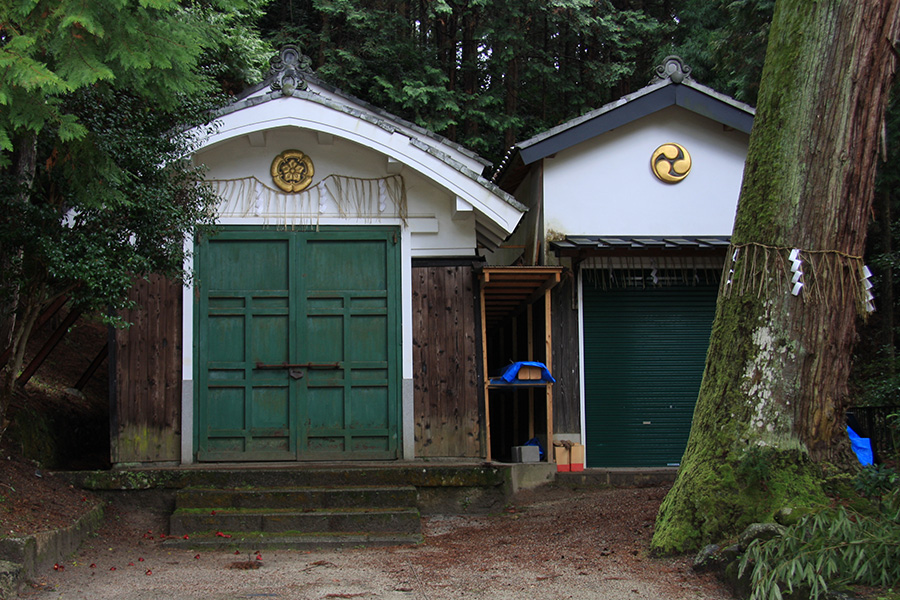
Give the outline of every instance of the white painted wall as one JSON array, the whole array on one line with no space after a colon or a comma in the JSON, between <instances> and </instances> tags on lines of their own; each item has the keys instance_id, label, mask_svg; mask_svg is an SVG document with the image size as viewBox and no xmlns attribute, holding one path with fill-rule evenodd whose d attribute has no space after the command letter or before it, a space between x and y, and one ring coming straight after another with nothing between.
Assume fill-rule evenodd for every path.
<instances>
[{"instance_id":1,"label":"white painted wall","mask_svg":"<svg viewBox=\"0 0 900 600\"><path fill-rule=\"evenodd\" d=\"M396 126L383 117L362 119L350 106L347 110L325 103L328 98L312 93L302 97L282 97L242 108L226 114L216 121L218 127L211 133L196 133L197 155L240 138L259 140L264 135L266 147L270 144L269 133L284 129L295 132L314 131L334 137L336 144L338 140L356 143L359 148L368 148L377 156L383 156L403 165L403 172L417 173L454 198L459 197L474 207L483 223L503 237L512 232L522 215L520 208L488 187L477 175L480 171L480 165L452 146L423 133Z\"/></svg>"},{"instance_id":2,"label":"white painted wall","mask_svg":"<svg viewBox=\"0 0 900 600\"><path fill-rule=\"evenodd\" d=\"M544 231L552 239L561 235L651 236L729 235L732 231L749 136L737 131L725 131L722 125L679 107L673 106L544 159ZM679 184L667 184L657 179L650 170L651 153L660 145L672 142L682 144L691 155L693 166L690 174Z\"/></svg>"},{"instance_id":3,"label":"white painted wall","mask_svg":"<svg viewBox=\"0 0 900 600\"><path fill-rule=\"evenodd\" d=\"M321 143L317 132L295 127L281 127L256 135L264 135L264 146L252 146L249 137L245 135L206 148L195 155L195 163L207 165L207 179L228 180L252 176L270 187L274 187L270 174L271 161L281 152L288 149L297 149L308 155L314 163L313 187L331 174L361 178L381 178L393 174L397 168L405 181L409 218L408 223L411 234L411 255L415 257L474 256L476 247L474 213L463 219L454 219L455 197L413 170L394 164L390 166L385 155L342 138L332 137L328 143Z\"/></svg>"}]
</instances>

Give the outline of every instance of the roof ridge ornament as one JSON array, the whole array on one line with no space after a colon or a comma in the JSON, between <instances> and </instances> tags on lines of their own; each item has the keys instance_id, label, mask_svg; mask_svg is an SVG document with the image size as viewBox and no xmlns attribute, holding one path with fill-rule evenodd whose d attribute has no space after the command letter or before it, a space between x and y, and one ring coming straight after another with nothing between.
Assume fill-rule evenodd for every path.
<instances>
[{"instance_id":1,"label":"roof ridge ornament","mask_svg":"<svg viewBox=\"0 0 900 600\"><path fill-rule=\"evenodd\" d=\"M656 76L651 83L658 83L669 79L676 84L680 84L686 79L690 80L691 67L686 64L681 57L675 55L671 55L664 58L662 64L656 67L655 72Z\"/></svg>"},{"instance_id":2,"label":"roof ridge ornament","mask_svg":"<svg viewBox=\"0 0 900 600\"><path fill-rule=\"evenodd\" d=\"M289 44L282 47L278 56L270 59L270 77L275 77L270 86L273 91L281 91L284 96L291 96L295 90L304 90L308 87L304 75L313 75L310 58L303 54L299 46L293 44Z\"/></svg>"}]
</instances>

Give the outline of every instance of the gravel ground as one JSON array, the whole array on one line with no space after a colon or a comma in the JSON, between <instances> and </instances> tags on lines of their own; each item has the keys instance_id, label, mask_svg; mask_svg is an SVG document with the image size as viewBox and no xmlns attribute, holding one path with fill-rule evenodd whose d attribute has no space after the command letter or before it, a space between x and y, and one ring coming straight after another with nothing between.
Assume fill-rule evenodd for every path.
<instances>
[{"instance_id":1,"label":"gravel ground","mask_svg":"<svg viewBox=\"0 0 900 600\"><path fill-rule=\"evenodd\" d=\"M420 546L307 552L293 551L257 551L246 547L238 552L170 550L161 545L158 532L165 530L165 516L111 506L100 536L88 540L75 556L59 567L43 573L29 586L24 587L20 597L40 600L52 598L138 600L164 598L242 599L246 598L311 599L364 598L426 600L466 598L515 599L607 599L726 600L732 597L713 577L693 574L689 558L655 559L646 555L657 508L667 488L571 490L549 487L520 494L502 514L483 516L453 516L424 518L425 543Z\"/></svg>"}]
</instances>

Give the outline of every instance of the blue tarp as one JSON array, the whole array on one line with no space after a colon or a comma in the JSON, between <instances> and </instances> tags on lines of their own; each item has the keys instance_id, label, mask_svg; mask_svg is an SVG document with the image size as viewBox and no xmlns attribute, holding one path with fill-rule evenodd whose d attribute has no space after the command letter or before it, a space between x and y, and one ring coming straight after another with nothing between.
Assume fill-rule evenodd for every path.
<instances>
[{"instance_id":1,"label":"blue tarp","mask_svg":"<svg viewBox=\"0 0 900 600\"><path fill-rule=\"evenodd\" d=\"M526 361L524 362L515 362L507 366L502 373L500 378L507 383L515 383L519 382L532 383L538 382L555 383L555 379L550 373L545 364L538 362ZM541 368L542 376L540 380L518 380L517 377L519 371L522 366L529 366Z\"/></svg>"},{"instance_id":2,"label":"blue tarp","mask_svg":"<svg viewBox=\"0 0 900 600\"><path fill-rule=\"evenodd\" d=\"M848 425L847 429L850 439L852 449L857 456L860 462L864 466L868 466L873 464L873 453L871 445L871 440L868 438L862 438L852 429Z\"/></svg>"}]
</instances>

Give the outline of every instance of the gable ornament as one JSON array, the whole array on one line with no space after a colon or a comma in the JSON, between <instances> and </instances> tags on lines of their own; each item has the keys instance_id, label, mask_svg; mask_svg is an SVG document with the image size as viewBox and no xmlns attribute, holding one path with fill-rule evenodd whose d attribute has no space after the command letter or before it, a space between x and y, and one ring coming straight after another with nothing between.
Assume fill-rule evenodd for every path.
<instances>
[{"instance_id":1,"label":"gable ornament","mask_svg":"<svg viewBox=\"0 0 900 600\"><path fill-rule=\"evenodd\" d=\"M680 56L671 55L664 58L663 63L657 66L655 70L656 78L650 83L656 83L670 79L673 83L678 84L682 83L686 79L690 79L691 67L686 64Z\"/></svg>"},{"instance_id":2,"label":"gable ornament","mask_svg":"<svg viewBox=\"0 0 900 600\"><path fill-rule=\"evenodd\" d=\"M271 86L272 91L281 91L284 96L291 96L295 90L303 90L307 89L306 75L312 75L311 60L308 56L304 55L298 46L290 44L283 47L277 57L273 57L270 62L270 75L273 79Z\"/></svg>"},{"instance_id":3,"label":"gable ornament","mask_svg":"<svg viewBox=\"0 0 900 600\"><path fill-rule=\"evenodd\" d=\"M273 181L278 188L285 192L292 193L300 192L306 189L312 181L314 174L314 167L311 159L301 151L292 149L283 152L274 159L271 166L271 174Z\"/></svg>"},{"instance_id":4,"label":"gable ornament","mask_svg":"<svg viewBox=\"0 0 900 600\"><path fill-rule=\"evenodd\" d=\"M651 169L657 178L666 183L677 183L683 180L690 173L692 165L692 160L690 155L684 147L676 143L668 143L660 146L654 151L651 157Z\"/></svg>"}]
</instances>

